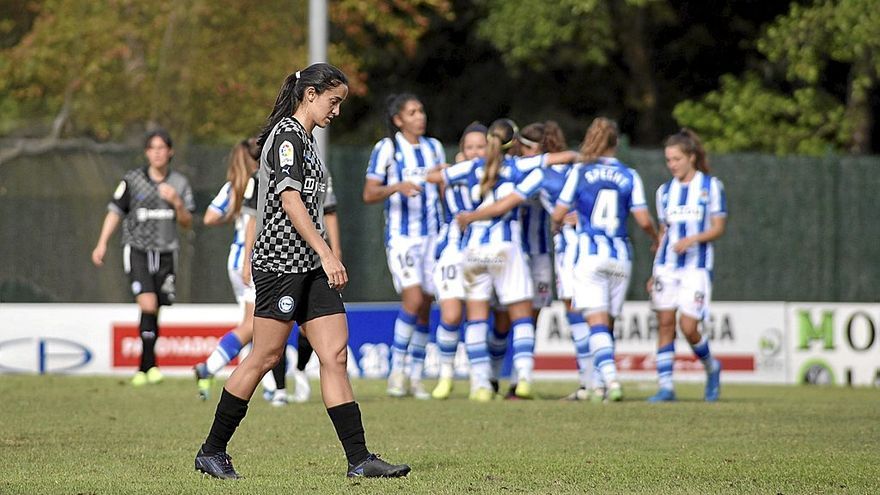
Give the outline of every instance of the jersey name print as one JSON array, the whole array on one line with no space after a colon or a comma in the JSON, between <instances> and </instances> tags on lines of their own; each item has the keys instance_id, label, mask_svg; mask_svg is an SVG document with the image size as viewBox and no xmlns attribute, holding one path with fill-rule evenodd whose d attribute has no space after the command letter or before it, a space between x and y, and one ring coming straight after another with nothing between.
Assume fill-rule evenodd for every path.
<instances>
[{"instance_id":1,"label":"jersey name print","mask_svg":"<svg viewBox=\"0 0 880 495\"><path fill-rule=\"evenodd\" d=\"M282 205L281 194L288 189L298 191L315 229L324 237L323 209L327 186L327 175L316 149L314 138L308 135L300 123L290 116L281 120L273 129L262 148L258 180L259 192L257 198L257 236L254 247L253 262L254 267L264 271L290 273L303 273L320 267L320 258L296 230Z\"/></svg>"},{"instance_id":2,"label":"jersey name print","mask_svg":"<svg viewBox=\"0 0 880 495\"><path fill-rule=\"evenodd\" d=\"M123 217L122 243L146 251L170 252L179 249L179 244L176 221L176 212L173 206L159 197L158 184L149 177L147 166L128 171L115 191L112 199L107 208ZM191 212L196 211L192 190L188 181L183 175L170 169L163 182L173 187L182 200L185 208Z\"/></svg>"}]
</instances>

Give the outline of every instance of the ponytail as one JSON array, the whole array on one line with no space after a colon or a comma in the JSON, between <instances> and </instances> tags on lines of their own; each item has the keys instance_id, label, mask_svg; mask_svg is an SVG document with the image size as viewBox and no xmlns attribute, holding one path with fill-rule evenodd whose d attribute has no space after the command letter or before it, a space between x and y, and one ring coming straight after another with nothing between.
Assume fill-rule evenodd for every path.
<instances>
[{"instance_id":1,"label":"ponytail","mask_svg":"<svg viewBox=\"0 0 880 495\"><path fill-rule=\"evenodd\" d=\"M584 157L585 163L591 163L607 152L616 148L618 143L618 128L616 123L612 120L602 117L598 117L593 120L586 133L580 148L580 152Z\"/></svg>"},{"instance_id":2,"label":"ponytail","mask_svg":"<svg viewBox=\"0 0 880 495\"><path fill-rule=\"evenodd\" d=\"M681 149L683 153L694 158L694 163L695 169L703 173L707 174L711 173L708 161L707 153L698 135L692 130L688 128L682 128L678 133L668 136L664 143L664 147L677 146Z\"/></svg>"},{"instance_id":3,"label":"ponytail","mask_svg":"<svg viewBox=\"0 0 880 495\"><path fill-rule=\"evenodd\" d=\"M542 143L542 152L547 153L565 151L567 147L565 136L561 128L558 123L552 120L549 120L544 123L544 133Z\"/></svg>"},{"instance_id":4,"label":"ponytail","mask_svg":"<svg viewBox=\"0 0 880 495\"><path fill-rule=\"evenodd\" d=\"M231 205L228 215L233 218L239 214L243 202L244 192L251 175L256 167L256 161L251 157L249 140L244 140L237 144L233 149L229 158L226 179L230 182L233 193L231 196Z\"/></svg>"},{"instance_id":5,"label":"ponytail","mask_svg":"<svg viewBox=\"0 0 880 495\"><path fill-rule=\"evenodd\" d=\"M331 88L348 84L347 78L343 72L335 66L325 63L317 63L287 76L276 99L272 112L267 119L266 123L257 140L257 147L262 148L275 126L284 118L292 116L302 101L307 87L313 87L316 93L320 94Z\"/></svg>"},{"instance_id":6,"label":"ponytail","mask_svg":"<svg viewBox=\"0 0 880 495\"><path fill-rule=\"evenodd\" d=\"M486 160L483 177L480 180L480 189L481 197L484 197L488 191L492 190L495 186L499 175L503 158L503 152L512 147L518 136L518 128L513 120L507 119L498 119L491 124L488 130L487 137L488 142Z\"/></svg>"}]
</instances>

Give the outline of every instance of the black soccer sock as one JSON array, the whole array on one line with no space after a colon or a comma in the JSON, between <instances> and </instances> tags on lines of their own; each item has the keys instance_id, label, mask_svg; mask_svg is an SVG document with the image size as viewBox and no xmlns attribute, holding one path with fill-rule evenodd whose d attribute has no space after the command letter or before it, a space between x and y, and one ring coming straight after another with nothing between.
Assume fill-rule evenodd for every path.
<instances>
[{"instance_id":1,"label":"black soccer sock","mask_svg":"<svg viewBox=\"0 0 880 495\"><path fill-rule=\"evenodd\" d=\"M366 445L360 410L358 405L355 401L332 407L327 409L328 414L335 428L344 449L349 465L356 465L364 461L369 455Z\"/></svg>"},{"instance_id":2,"label":"black soccer sock","mask_svg":"<svg viewBox=\"0 0 880 495\"><path fill-rule=\"evenodd\" d=\"M215 413L215 417L209 434L205 442L202 446L202 451L209 454L221 452L225 452L229 441L242 420L245 416L248 408L248 400L242 399L235 396L230 393L224 388Z\"/></svg>"},{"instance_id":3,"label":"black soccer sock","mask_svg":"<svg viewBox=\"0 0 880 495\"><path fill-rule=\"evenodd\" d=\"M278 363L272 370L273 376L275 380L276 384L276 390L281 390L286 389L286 377L287 367L286 352L282 350L282 355Z\"/></svg>"},{"instance_id":4,"label":"black soccer sock","mask_svg":"<svg viewBox=\"0 0 880 495\"><path fill-rule=\"evenodd\" d=\"M300 371L304 371L312 355L313 349L308 340L301 331L298 336L297 347L298 352L297 369Z\"/></svg>"},{"instance_id":5,"label":"black soccer sock","mask_svg":"<svg viewBox=\"0 0 880 495\"><path fill-rule=\"evenodd\" d=\"M155 344L159 334L158 325L158 313L142 313L139 327L140 335L142 342L142 352L140 364L140 371L145 372L156 365L155 354Z\"/></svg>"}]
</instances>

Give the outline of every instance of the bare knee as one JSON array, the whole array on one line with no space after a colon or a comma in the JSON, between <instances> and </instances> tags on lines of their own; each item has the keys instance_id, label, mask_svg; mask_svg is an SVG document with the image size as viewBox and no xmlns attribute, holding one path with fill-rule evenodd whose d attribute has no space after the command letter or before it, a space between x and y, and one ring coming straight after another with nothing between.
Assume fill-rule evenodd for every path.
<instances>
[{"instance_id":1,"label":"bare knee","mask_svg":"<svg viewBox=\"0 0 880 495\"><path fill-rule=\"evenodd\" d=\"M347 368L347 362L348 354L346 345L320 357L320 362L321 366L324 370L333 372L338 371L346 372Z\"/></svg>"}]
</instances>

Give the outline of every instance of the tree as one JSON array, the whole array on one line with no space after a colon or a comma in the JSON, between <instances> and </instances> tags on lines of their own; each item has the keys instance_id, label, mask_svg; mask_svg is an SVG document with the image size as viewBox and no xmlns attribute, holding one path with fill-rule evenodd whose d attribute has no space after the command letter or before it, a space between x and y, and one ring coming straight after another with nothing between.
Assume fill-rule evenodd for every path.
<instances>
[{"instance_id":1,"label":"tree","mask_svg":"<svg viewBox=\"0 0 880 495\"><path fill-rule=\"evenodd\" d=\"M307 1L284 1L210 0L139 2L135 0L109 0L86 2L75 0L46 0L36 3L39 12L29 32L11 47L0 49L0 110L14 103L21 118L31 122L31 134L47 134L52 138L89 135L100 140L118 139L143 128L161 123L183 139L231 141L255 132L264 119L286 74L307 65ZM423 10L447 9L445 0L424 0L385 2L381 0L343 0L331 10L332 22L340 24L344 36L366 36L367 32L380 33L388 43L410 51L425 28ZM334 41L329 48L329 59L349 75L352 94L366 93L367 79L357 52L344 42ZM49 125L45 116L55 116Z\"/></svg>"},{"instance_id":2,"label":"tree","mask_svg":"<svg viewBox=\"0 0 880 495\"><path fill-rule=\"evenodd\" d=\"M760 78L753 72L738 78L729 75L722 78L721 89L705 96L699 103L685 102L676 107L675 116L680 122L703 132L709 143L718 150L759 150L780 153L803 153L818 154L833 150L848 150L854 154L871 151L872 118L870 96L877 89L880 70L880 10L874 0L818 0L807 6L793 4L787 14L779 17L767 29L756 45L765 57L771 77ZM834 75L841 67L845 70L846 88L841 95L835 94ZM784 83L771 76L783 71ZM770 139L769 136L786 136L786 139Z\"/></svg>"},{"instance_id":3,"label":"tree","mask_svg":"<svg viewBox=\"0 0 880 495\"><path fill-rule=\"evenodd\" d=\"M625 92L624 105L638 114L635 141L645 143L654 142L658 139L657 122L658 95L655 71L652 66L648 21L660 24L671 21L672 15L666 0L562 0L555 2L531 2L500 0L485 0L489 14L479 27L479 32L496 46L509 66L517 70L531 70L588 67L607 70L615 57L619 57L629 82L620 88Z\"/></svg>"}]
</instances>

